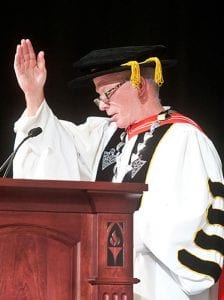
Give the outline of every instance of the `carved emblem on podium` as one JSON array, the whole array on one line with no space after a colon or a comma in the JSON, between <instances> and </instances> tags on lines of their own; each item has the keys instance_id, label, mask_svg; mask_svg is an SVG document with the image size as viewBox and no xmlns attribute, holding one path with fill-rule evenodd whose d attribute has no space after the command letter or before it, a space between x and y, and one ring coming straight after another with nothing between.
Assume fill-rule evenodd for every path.
<instances>
[{"instance_id":1,"label":"carved emblem on podium","mask_svg":"<svg viewBox=\"0 0 224 300\"><path fill-rule=\"evenodd\" d=\"M107 224L108 237L107 240L107 265L110 266L123 266L123 257L124 253L123 244L123 223L115 223L111 222Z\"/></svg>"}]
</instances>

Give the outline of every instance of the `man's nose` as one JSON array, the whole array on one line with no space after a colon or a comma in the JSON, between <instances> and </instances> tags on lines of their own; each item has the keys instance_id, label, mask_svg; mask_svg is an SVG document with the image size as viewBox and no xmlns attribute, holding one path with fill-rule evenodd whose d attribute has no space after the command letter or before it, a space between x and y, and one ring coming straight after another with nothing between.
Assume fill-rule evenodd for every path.
<instances>
[{"instance_id":1,"label":"man's nose","mask_svg":"<svg viewBox=\"0 0 224 300\"><path fill-rule=\"evenodd\" d=\"M99 109L102 111L106 110L109 106L110 105L102 101L100 101L99 105Z\"/></svg>"}]
</instances>

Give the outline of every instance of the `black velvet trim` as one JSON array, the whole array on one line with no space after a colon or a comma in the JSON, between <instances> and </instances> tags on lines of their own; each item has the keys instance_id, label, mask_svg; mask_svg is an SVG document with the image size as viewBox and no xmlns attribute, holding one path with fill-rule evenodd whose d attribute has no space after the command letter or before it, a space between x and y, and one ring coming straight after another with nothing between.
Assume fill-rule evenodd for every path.
<instances>
[{"instance_id":1,"label":"black velvet trim","mask_svg":"<svg viewBox=\"0 0 224 300\"><path fill-rule=\"evenodd\" d=\"M202 230L200 230L197 234L195 239L195 243L200 247L204 249L211 250L215 250L219 252L223 255L224 255L224 239L216 235L208 235Z\"/></svg>"},{"instance_id":2,"label":"black velvet trim","mask_svg":"<svg viewBox=\"0 0 224 300\"><path fill-rule=\"evenodd\" d=\"M213 182L209 179L208 183L209 183L210 190L214 197L218 196L223 197L224 197L224 185L220 182Z\"/></svg>"},{"instance_id":3,"label":"black velvet trim","mask_svg":"<svg viewBox=\"0 0 224 300\"><path fill-rule=\"evenodd\" d=\"M114 175L113 170L115 163L112 164L107 167L103 170L102 169L103 156L106 150L110 152L113 148L115 152L114 152L116 155L116 147L119 143L121 140L120 141L120 136L124 130L125 129L117 129L109 141L102 154L98 167L96 178L95 180L98 181L112 181L113 175Z\"/></svg>"},{"instance_id":4,"label":"black velvet trim","mask_svg":"<svg viewBox=\"0 0 224 300\"><path fill-rule=\"evenodd\" d=\"M139 170L133 178L131 176L131 172L128 172L124 177L122 181L125 182L129 182L144 183L145 179L151 159L154 153L156 147L160 141L162 137L172 124L166 124L155 129L152 136L146 144L146 146L141 153L141 159L146 161L145 165ZM96 181L112 181L114 174L113 170L116 163L110 165L103 170L102 171L102 166L103 158L105 151L110 152L111 150L116 151L116 147L120 141L120 134L125 131L122 129L117 129L109 141L105 148L103 152L99 163L96 177ZM145 132L139 134L136 141L131 154L133 153L137 153L137 147L139 143L143 141L144 136ZM131 160L131 155L130 158Z\"/></svg>"},{"instance_id":5,"label":"black velvet trim","mask_svg":"<svg viewBox=\"0 0 224 300\"><path fill-rule=\"evenodd\" d=\"M178 258L181 263L193 271L197 272L198 273L207 275L212 277L214 279L215 283L219 278L221 274L222 270L218 264L214 262L202 260L183 249L183 250L178 251Z\"/></svg>"},{"instance_id":6,"label":"black velvet trim","mask_svg":"<svg viewBox=\"0 0 224 300\"><path fill-rule=\"evenodd\" d=\"M123 181L124 182L129 182L144 183L151 160L156 148L160 141L163 136L170 127L173 124L166 124L155 129L151 138L149 138L144 149L141 151L140 155L142 160L147 161L144 166L141 167L141 168L133 178L131 176L131 171L130 171L124 176ZM132 153L137 153L137 147L139 142L140 144L143 140L145 132L144 132L140 134L139 135L134 146ZM129 162L129 165L131 161L131 156Z\"/></svg>"},{"instance_id":7,"label":"black velvet trim","mask_svg":"<svg viewBox=\"0 0 224 300\"><path fill-rule=\"evenodd\" d=\"M224 226L224 211L220 211L222 210L212 208L212 206L211 204L208 210L208 213L207 218L210 224L218 224Z\"/></svg>"}]
</instances>

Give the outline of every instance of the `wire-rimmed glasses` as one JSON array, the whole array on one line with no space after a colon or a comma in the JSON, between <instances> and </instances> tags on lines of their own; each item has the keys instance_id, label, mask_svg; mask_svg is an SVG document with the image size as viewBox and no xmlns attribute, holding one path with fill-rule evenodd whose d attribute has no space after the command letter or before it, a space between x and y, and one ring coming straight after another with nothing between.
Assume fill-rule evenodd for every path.
<instances>
[{"instance_id":1,"label":"wire-rimmed glasses","mask_svg":"<svg viewBox=\"0 0 224 300\"><path fill-rule=\"evenodd\" d=\"M109 104L110 100L109 102L110 99L113 95L126 81L122 82L121 82L116 85L112 88L105 92L101 95L93 100L95 104L99 107L101 101L102 102L106 104Z\"/></svg>"}]
</instances>

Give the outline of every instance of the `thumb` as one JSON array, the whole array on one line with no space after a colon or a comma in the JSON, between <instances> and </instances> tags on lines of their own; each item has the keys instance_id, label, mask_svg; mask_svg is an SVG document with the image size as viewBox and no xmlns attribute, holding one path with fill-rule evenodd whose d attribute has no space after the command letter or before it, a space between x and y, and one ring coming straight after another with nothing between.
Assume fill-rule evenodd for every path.
<instances>
[{"instance_id":1,"label":"thumb","mask_svg":"<svg viewBox=\"0 0 224 300\"><path fill-rule=\"evenodd\" d=\"M39 69L44 70L45 68L45 62L44 51L40 51L37 56L37 65Z\"/></svg>"}]
</instances>

